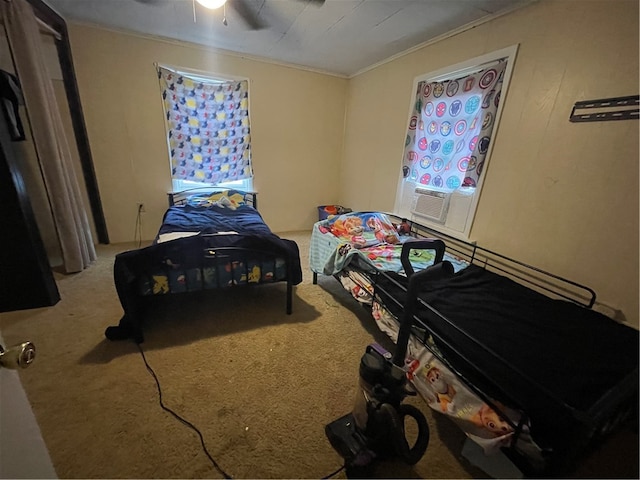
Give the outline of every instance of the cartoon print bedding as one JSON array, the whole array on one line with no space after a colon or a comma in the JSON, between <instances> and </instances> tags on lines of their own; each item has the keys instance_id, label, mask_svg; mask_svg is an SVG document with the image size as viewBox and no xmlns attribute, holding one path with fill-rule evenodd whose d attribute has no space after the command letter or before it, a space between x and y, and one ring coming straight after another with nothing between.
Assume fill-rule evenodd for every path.
<instances>
[{"instance_id":1,"label":"cartoon print bedding","mask_svg":"<svg viewBox=\"0 0 640 480\"><path fill-rule=\"evenodd\" d=\"M387 215L379 212L356 212L328 218L314 224L310 249L310 264L312 271L331 276L343 271L353 261L357 261L359 265L367 269L373 273L377 270L399 272L404 271L400 258L403 243L412 238L406 235L399 235ZM412 250L409 259L415 271L421 270L433 264L435 256L432 250ZM452 262L455 269L464 268L465 262L447 254L446 259Z\"/></svg>"},{"instance_id":2,"label":"cartoon print bedding","mask_svg":"<svg viewBox=\"0 0 640 480\"><path fill-rule=\"evenodd\" d=\"M314 225L310 247L311 269L315 272L335 276L357 301L371 306L373 316L379 329L387 334L396 343L400 321L374 295L374 283L364 271L368 270L372 275L377 270L404 273L400 259L401 245L413 237L398 234L389 217L381 212L355 212L330 218ZM408 378L428 405L437 412L451 417L462 429L468 437L480 445L487 454L493 454L509 442L514 433L514 428L500 418L490 406L481 399L426 348L413 338L409 344L407 360ZM435 254L432 250L411 250L409 259L416 272L428 267L434 263ZM516 447L537 459L542 453L529 436L520 434ZM451 262L456 273L469 265L463 260L445 253L445 259ZM513 424L520 422L520 413L507 409ZM357 268L349 268L352 263L357 264Z\"/></svg>"},{"instance_id":3,"label":"cartoon print bedding","mask_svg":"<svg viewBox=\"0 0 640 480\"><path fill-rule=\"evenodd\" d=\"M489 455L506 447L525 461L517 466L532 472L563 470L590 441L607 432L637 411L638 331L573 302L549 297L474 263L470 264L445 253L445 259L452 262L454 273L422 284L419 296L426 306L419 310L405 358L407 374L415 388L432 409L449 417ZM408 239L395 235L376 237L371 216L375 216L383 226L393 226L387 215L380 213L354 213L347 215L356 219L335 217L314 224L310 249L310 266L315 274L333 275L361 303L369 304L377 326L396 343L406 290L400 284L404 274L400 261L388 254ZM416 272L433 263L434 253L423 251L409 257Z\"/></svg>"},{"instance_id":4,"label":"cartoon print bedding","mask_svg":"<svg viewBox=\"0 0 640 480\"><path fill-rule=\"evenodd\" d=\"M207 196L199 194L188 198L186 205L172 206L165 213L162 224L152 245L118 254L114 266L114 282L124 313L118 327L109 327L106 332L107 338L142 337L140 324L143 302L155 296L245 285L255 285L264 283L287 282L287 313L291 313L291 287L300 283L302 278L298 246L294 241L281 238L271 231L257 210L242 201L243 194L231 190Z\"/></svg>"},{"instance_id":5,"label":"cartoon print bedding","mask_svg":"<svg viewBox=\"0 0 640 480\"><path fill-rule=\"evenodd\" d=\"M441 357L447 358L439 350L430 337L429 348L412 336L409 341L405 363L407 376L416 390L427 404L433 410L448 417L456 423L467 436L482 448L486 455L492 455L498 453L502 447L512 446L515 450L526 456L536 469L542 469L544 465L543 451L533 440L529 433L530 424L520 411L494 401L499 407L501 414L508 416L508 421L502 418L488 403L484 401L457 375L435 355L432 350L438 351ZM379 298L374 297L372 301L372 315L379 329L384 332L397 344L399 321L381 302ZM515 436L516 427L522 422L522 430Z\"/></svg>"},{"instance_id":6,"label":"cartoon print bedding","mask_svg":"<svg viewBox=\"0 0 640 480\"><path fill-rule=\"evenodd\" d=\"M286 259L288 255L282 254L274 259L269 256L265 258L255 255L244 258L231 259L223 263L211 261L202 265L198 262L189 261L185 256L185 252L193 251L199 256L200 240L195 239L190 242L186 240L181 244L169 243L164 247L155 247L162 250L163 261L158 263L148 274L139 276L138 293L142 295L153 295L194 291L236 285L283 281L286 277ZM159 245L169 235L174 235L171 241L188 236L215 234L217 238L208 238L206 246L213 248L217 246L264 248L268 250L284 252L291 249L291 245L274 235L256 210L234 199L235 195L231 195L233 202L211 201L209 196L205 201L199 197L191 199L187 205L170 207L165 214L155 242Z\"/></svg>"}]
</instances>

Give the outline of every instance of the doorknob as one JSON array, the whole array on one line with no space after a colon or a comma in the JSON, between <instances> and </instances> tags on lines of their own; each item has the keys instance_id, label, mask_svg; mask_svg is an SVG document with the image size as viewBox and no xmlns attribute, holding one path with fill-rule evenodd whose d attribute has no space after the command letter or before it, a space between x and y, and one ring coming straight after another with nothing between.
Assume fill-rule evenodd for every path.
<instances>
[{"instance_id":1,"label":"doorknob","mask_svg":"<svg viewBox=\"0 0 640 480\"><path fill-rule=\"evenodd\" d=\"M34 360L36 351L33 343L28 341L8 348L5 350L0 344L0 367L9 368L11 369L24 368L28 367Z\"/></svg>"}]
</instances>

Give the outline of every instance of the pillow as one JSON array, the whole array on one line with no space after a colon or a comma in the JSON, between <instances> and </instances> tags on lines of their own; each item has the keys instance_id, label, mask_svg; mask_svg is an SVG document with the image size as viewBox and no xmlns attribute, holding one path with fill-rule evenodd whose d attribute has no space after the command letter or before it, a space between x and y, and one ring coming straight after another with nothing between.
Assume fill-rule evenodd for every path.
<instances>
[{"instance_id":1,"label":"pillow","mask_svg":"<svg viewBox=\"0 0 640 480\"><path fill-rule=\"evenodd\" d=\"M188 197L186 203L187 205L201 207L208 207L213 205L226 208L235 209L239 206L245 204L244 198L244 194L235 190L225 190L218 192L210 193L210 192L194 194Z\"/></svg>"}]
</instances>

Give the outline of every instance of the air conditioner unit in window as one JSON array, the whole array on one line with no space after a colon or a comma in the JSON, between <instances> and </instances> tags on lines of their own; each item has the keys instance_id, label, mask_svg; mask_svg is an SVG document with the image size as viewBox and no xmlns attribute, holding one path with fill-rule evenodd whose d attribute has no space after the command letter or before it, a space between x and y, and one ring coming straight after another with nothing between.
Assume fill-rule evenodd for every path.
<instances>
[{"instance_id":1,"label":"air conditioner unit in window","mask_svg":"<svg viewBox=\"0 0 640 480\"><path fill-rule=\"evenodd\" d=\"M411 211L415 215L423 217L435 222L444 223L446 216L450 197L450 193L427 189L419 187L415 188Z\"/></svg>"}]
</instances>

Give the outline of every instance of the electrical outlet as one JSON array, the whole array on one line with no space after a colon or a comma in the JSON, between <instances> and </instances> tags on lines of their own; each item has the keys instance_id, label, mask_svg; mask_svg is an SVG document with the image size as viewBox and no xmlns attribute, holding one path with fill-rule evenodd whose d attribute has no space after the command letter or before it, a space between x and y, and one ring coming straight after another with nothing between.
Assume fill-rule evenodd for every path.
<instances>
[{"instance_id":1,"label":"electrical outlet","mask_svg":"<svg viewBox=\"0 0 640 480\"><path fill-rule=\"evenodd\" d=\"M137 204L138 208L138 212L140 213L144 213L146 212L145 207L143 203L139 203Z\"/></svg>"}]
</instances>

